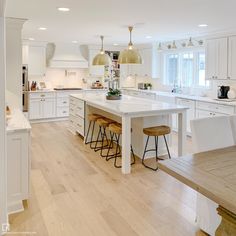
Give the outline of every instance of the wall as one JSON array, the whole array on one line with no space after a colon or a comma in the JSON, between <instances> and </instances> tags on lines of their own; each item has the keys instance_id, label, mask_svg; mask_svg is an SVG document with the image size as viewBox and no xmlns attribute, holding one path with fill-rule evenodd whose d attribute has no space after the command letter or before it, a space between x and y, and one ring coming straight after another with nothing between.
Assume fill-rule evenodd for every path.
<instances>
[{"instance_id":1,"label":"wall","mask_svg":"<svg viewBox=\"0 0 236 236\"><path fill-rule=\"evenodd\" d=\"M21 109L22 107L22 52L22 42L21 35L22 27L25 21L24 19L8 18L6 18L6 72L7 78L6 83L7 91L8 89L11 94L14 94L16 99L14 99L8 102L13 106Z\"/></svg>"},{"instance_id":2,"label":"wall","mask_svg":"<svg viewBox=\"0 0 236 236\"><path fill-rule=\"evenodd\" d=\"M38 83L42 81L45 82L48 88L63 87L84 87L87 85L83 83L83 78L87 78L88 74L88 69L75 69L71 70L59 69L48 68L46 72L46 73L45 77L35 77L31 76L28 81L35 81Z\"/></svg>"},{"instance_id":3,"label":"wall","mask_svg":"<svg viewBox=\"0 0 236 236\"><path fill-rule=\"evenodd\" d=\"M8 222L7 215L7 209L6 211L7 202L6 193L7 195L6 182L6 169L7 171L6 162L6 146L5 139L6 141L5 119L5 81L6 77L5 72L5 21L4 17L5 5L5 1L0 0L0 236L2 233L2 224Z\"/></svg>"}]
</instances>

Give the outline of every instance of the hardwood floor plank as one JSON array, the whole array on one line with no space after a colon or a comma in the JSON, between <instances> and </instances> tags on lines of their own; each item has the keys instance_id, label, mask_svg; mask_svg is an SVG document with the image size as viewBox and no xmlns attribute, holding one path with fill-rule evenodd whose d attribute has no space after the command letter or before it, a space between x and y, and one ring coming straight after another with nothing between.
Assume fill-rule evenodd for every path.
<instances>
[{"instance_id":1,"label":"hardwood floor plank","mask_svg":"<svg viewBox=\"0 0 236 236\"><path fill-rule=\"evenodd\" d=\"M133 167L132 175L122 175L119 169L114 168L112 160L106 161L86 145L80 137L72 135L67 129L67 122L32 124L32 157L31 180L31 196L24 212L10 216L11 230L21 232L35 232L40 236L114 236L118 235L137 236L181 236L206 235L198 230L195 224L195 215L196 193L187 187L161 171L154 172L144 168L139 159ZM171 152L175 152L174 146Z\"/></svg>"}]
</instances>

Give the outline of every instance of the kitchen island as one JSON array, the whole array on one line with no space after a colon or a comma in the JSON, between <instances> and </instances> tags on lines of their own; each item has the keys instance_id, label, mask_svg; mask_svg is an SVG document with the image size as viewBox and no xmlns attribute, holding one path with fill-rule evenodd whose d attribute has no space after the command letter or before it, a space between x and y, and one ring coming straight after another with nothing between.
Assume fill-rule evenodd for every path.
<instances>
[{"instance_id":1,"label":"kitchen island","mask_svg":"<svg viewBox=\"0 0 236 236\"><path fill-rule=\"evenodd\" d=\"M127 174L131 172L130 161L131 130L131 120L138 119L136 123L136 127L132 127L134 133L137 129L137 133L141 134L144 127L164 124L163 121L167 124L171 123L172 114L178 114L178 155L180 156L184 154L184 150L186 138L186 112L187 108L182 106L160 102L150 100L141 98L137 98L130 96L123 95L121 100L114 101L106 100L105 94L96 95L89 93L81 94L70 95L71 99L70 103L75 102L76 98L79 102L79 110L77 114L79 115L79 119L84 119L85 121L84 131L87 130L87 113L95 112L113 119L117 121L122 123L122 173ZM82 135L85 132L81 131ZM74 110L74 108L70 110Z\"/></svg>"}]
</instances>

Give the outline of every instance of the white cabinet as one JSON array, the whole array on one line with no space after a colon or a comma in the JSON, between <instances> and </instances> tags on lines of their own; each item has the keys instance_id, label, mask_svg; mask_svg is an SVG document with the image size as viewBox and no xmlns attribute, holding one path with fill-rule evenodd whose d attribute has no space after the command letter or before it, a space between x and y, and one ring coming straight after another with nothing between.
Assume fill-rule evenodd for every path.
<instances>
[{"instance_id":1,"label":"white cabinet","mask_svg":"<svg viewBox=\"0 0 236 236\"><path fill-rule=\"evenodd\" d=\"M140 66L140 69L138 75L142 77L152 77L152 57L153 59L152 53L153 53L151 48L146 48L141 50L140 49L140 54L142 58L143 62Z\"/></svg>"},{"instance_id":2,"label":"white cabinet","mask_svg":"<svg viewBox=\"0 0 236 236\"><path fill-rule=\"evenodd\" d=\"M104 76L105 68L104 66L94 66L92 65L93 59L100 51L95 49L90 49L89 52L89 74L92 76L98 77L102 77Z\"/></svg>"},{"instance_id":3,"label":"white cabinet","mask_svg":"<svg viewBox=\"0 0 236 236\"><path fill-rule=\"evenodd\" d=\"M206 78L209 79L227 79L228 77L228 38L221 38L219 39L215 39L207 40L206 43Z\"/></svg>"},{"instance_id":4,"label":"white cabinet","mask_svg":"<svg viewBox=\"0 0 236 236\"><path fill-rule=\"evenodd\" d=\"M222 115L232 115L235 113L235 109L234 106L230 106L226 105L212 103L204 102L197 101L196 104L196 118L200 118L211 117Z\"/></svg>"},{"instance_id":5,"label":"white cabinet","mask_svg":"<svg viewBox=\"0 0 236 236\"><path fill-rule=\"evenodd\" d=\"M32 93L30 94L29 109L29 116L30 120L40 119L44 119L55 118L56 114L56 105L55 94L54 92L50 92L48 93Z\"/></svg>"},{"instance_id":6,"label":"white cabinet","mask_svg":"<svg viewBox=\"0 0 236 236\"><path fill-rule=\"evenodd\" d=\"M11 131L7 133L7 183L8 189L7 193L8 197L8 212L13 213L24 209L23 208L22 201L29 198L29 189L30 155L30 131L26 130L20 130L18 131Z\"/></svg>"},{"instance_id":7,"label":"white cabinet","mask_svg":"<svg viewBox=\"0 0 236 236\"><path fill-rule=\"evenodd\" d=\"M29 45L28 52L28 70L29 76L44 76L46 72L46 45Z\"/></svg>"},{"instance_id":8,"label":"white cabinet","mask_svg":"<svg viewBox=\"0 0 236 236\"><path fill-rule=\"evenodd\" d=\"M236 78L236 36L231 36L233 37L229 37L229 47L228 64L228 75L229 79L231 79L235 80Z\"/></svg>"},{"instance_id":9,"label":"white cabinet","mask_svg":"<svg viewBox=\"0 0 236 236\"><path fill-rule=\"evenodd\" d=\"M190 121L194 119L195 117L195 101L187 99L177 98L176 104L177 103L179 105L184 106L190 108L187 111L187 131L190 135L191 132Z\"/></svg>"},{"instance_id":10,"label":"white cabinet","mask_svg":"<svg viewBox=\"0 0 236 236\"><path fill-rule=\"evenodd\" d=\"M85 118L84 120L85 114L85 106L84 101L71 96L70 97L70 107L69 118L70 126L69 128L71 132L75 134L77 133L84 137L85 133Z\"/></svg>"}]
</instances>

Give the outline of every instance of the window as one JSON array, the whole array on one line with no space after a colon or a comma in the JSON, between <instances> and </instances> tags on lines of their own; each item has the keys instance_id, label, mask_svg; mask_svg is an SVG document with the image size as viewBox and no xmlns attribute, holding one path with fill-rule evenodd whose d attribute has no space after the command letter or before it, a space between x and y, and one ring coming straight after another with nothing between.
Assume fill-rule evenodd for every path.
<instances>
[{"instance_id":1,"label":"window","mask_svg":"<svg viewBox=\"0 0 236 236\"><path fill-rule=\"evenodd\" d=\"M168 53L164 54L164 84L171 86L177 85L183 87L209 87L209 81L205 81L205 52L202 50L197 50L193 51L187 51L175 53Z\"/></svg>"}]
</instances>

